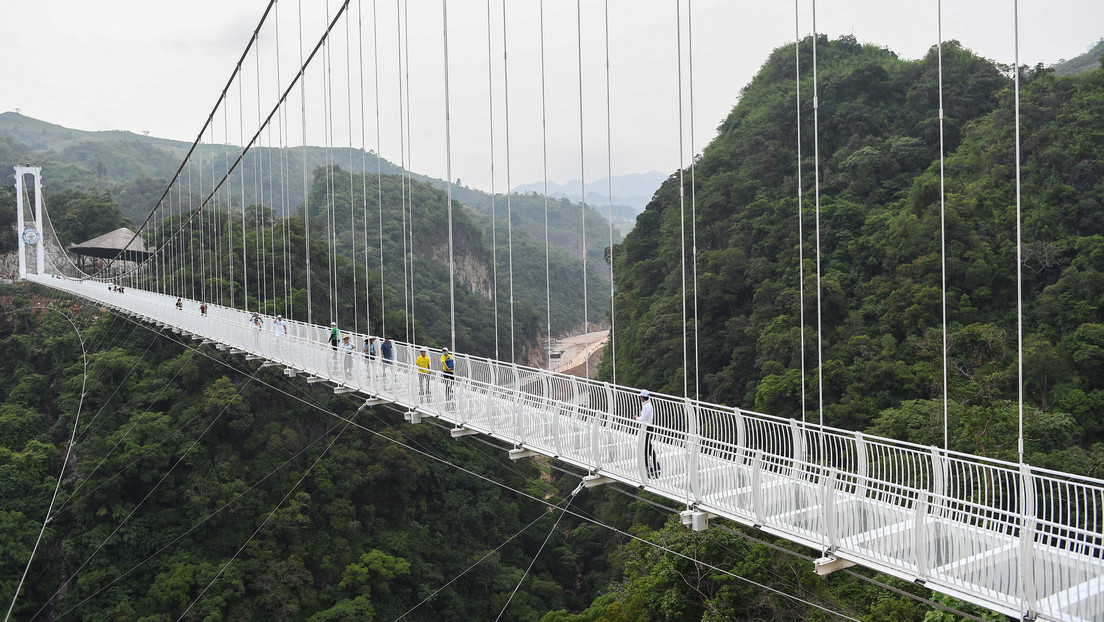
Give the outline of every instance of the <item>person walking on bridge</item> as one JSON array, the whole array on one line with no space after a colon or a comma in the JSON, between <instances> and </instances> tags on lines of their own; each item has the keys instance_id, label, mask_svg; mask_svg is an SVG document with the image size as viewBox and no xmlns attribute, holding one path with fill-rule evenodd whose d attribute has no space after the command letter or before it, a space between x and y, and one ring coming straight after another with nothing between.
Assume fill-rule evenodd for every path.
<instances>
[{"instance_id":1,"label":"person walking on bridge","mask_svg":"<svg viewBox=\"0 0 1104 622\"><path fill-rule=\"evenodd\" d=\"M393 344L389 335L385 337L380 349L383 360L383 377L386 379L389 369L394 363Z\"/></svg>"},{"instance_id":2,"label":"person walking on bridge","mask_svg":"<svg viewBox=\"0 0 1104 622\"><path fill-rule=\"evenodd\" d=\"M654 412L652 404L650 402L650 393L646 390L641 390L640 394L641 404L641 411L636 419L641 425L641 431L644 435L644 461L648 471L648 479L660 477L660 466L658 462L656 454L652 445L652 432L651 428L654 418Z\"/></svg>"},{"instance_id":3,"label":"person walking on bridge","mask_svg":"<svg viewBox=\"0 0 1104 622\"><path fill-rule=\"evenodd\" d=\"M455 378L455 362L448 348L444 346L440 359L441 371L446 393L446 402L451 403L453 398L453 386Z\"/></svg>"},{"instance_id":4,"label":"person walking on bridge","mask_svg":"<svg viewBox=\"0 0 1104 622\"><path fill-rule=\"evenodd\" d=\"M416 358L415 363L418 369L419 385L419 397L430 397L430 366L431 362L428 356L426 347L421 347L419 356Z\"/></svg>"},{"instance_id":5,"label":"person walking on bridge","mask_svg":"<svg viewBox=\"0 0 1104 622\"><path fill-rule=\"evenodd\" d=\"M351 336L348 334L344 334L341 345L339 347L340 351L343 356L344 366L344 372L346 380L348 380L351 374L353 355L355 348L351 341Z\"/></svg>"}]
</instances>

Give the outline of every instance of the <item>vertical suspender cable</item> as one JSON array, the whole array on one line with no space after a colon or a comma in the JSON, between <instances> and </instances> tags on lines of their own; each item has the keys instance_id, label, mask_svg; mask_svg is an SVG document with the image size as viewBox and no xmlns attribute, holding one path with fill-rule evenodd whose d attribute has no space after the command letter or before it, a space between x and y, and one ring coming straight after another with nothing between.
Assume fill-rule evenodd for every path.
<instances>
[{"instance_id":1,"label":"vertical suspender cable","mask_svg":"<svg viewBox=\"0 0 1104 622\"><path fill-rule=\"evenodd\" d=\"M212 211L211 216L214 239L212 246L212 254L215 265L213 269L216 275L217 299L220 306L224 304L223 290L222 251L221 213L219 199L221 192L216 186L215 160L217 147L214 123L212 121L211 130L211 138L210 142L211 152L212 195L216 197L214 209ZM214 118L214 112L211 117Z\"/></svg>"},{"instance_id":2,"label":"vertical suspender cable","mask_svg":"<svg viewBox=\"0 0 1104 622\"><path fill-rule=\"evenodd\" d=\"M503 48L504 70L504 105L505 127L506 169L507 228L508 238L509 297L510 309L510 362L516 362L514 306L514 285L512 255L512 211L510 165L510 128L509 105L509 74L506 17L506 0L503 0Z\"/></svg>"},{"instance_id":3,"label":"vertical suspender cable","mask_svg":"<svg viewBox=\"0 0 1104 622\"><path fill-rule=\"evenodd\" d=\"M326 171L325 184L327 197L326 204L328 233L327 240L327 255L329 275L328 283L330 300L330 321L341 324L338 309L337 259L336 238L336 212L334 147L333 106L332 45L328 37L324 42L325 54L323 58L324 76L324 86L323 93L325 104L323 108L326 161ZM329 0L325 2L326 10L326 23L330 22Z\"/></svg>"},{"instance_id":4,"label":"vertical suspender cable","mask_svg":"<svg viewBox=\"0 0 1104 622\"><path fill-rule=\"evenodd\" d=\"M351 48L350 21L347 13L345 21L346 29L346 80L348 139L349 191L351 260L350 264L352 272L352 303L354 332L359 333L359 326L357 298L357 263L355 226L353 152L353 136L351 58Z\"/></svg>"},{"instance_id":5,"label":"vertical suspender cable","mask_svg":"<svg viewBox=\"0 0 1104 622\"><path fill-rule=\"evenodd\" d=\"M189 278L190 291L189 295L192 300L196 299L195 284L196 277L194 255L194 250L192 242L195 238L195 228L190 218L189 220L188 253L191 277ZM192 212L193 199L192 180L191 175L192 167L189 161L187 172L187 188L188 212Z\"/></svg>"},{"instance_id":6,"label":"vertical suspender cable","mask_svg":"<svg viewBox=\"0 0 1104 622\"><path fill-rule=\"evenodd\" d=\"M207 299L207 289L206 285L208 280L206 264L206 243L209 232L206 230L204 214L205 209L201 201L198 207L199 213L199 225L200 233L199 240L200 262L200 295L199 300L204 303ZM199 171L197 175L197 181L199 188L199 194L203 196L203 174L202 159L200 156ZM189 186L190 184L192 164L190 162L189 167Z\"/></svg>"},{"instance_id":7,"label":"vertical suspender cable","mask_svg":"<svg viewBox=\"0 0 1104 622\"><path fill-rule=\"evenodd\" d=\"M547 160L547 127L546 104L546 86L544 24L543 0L539 0L540 15L541 73L542 147L543 179L544 221L546 282L546 358L548 369L551 370L551 345L550 300L550 262L548 220L548 183Z\"/></svg>"},{"instance_id":8,"label":"vertical suspender cable","mask_svg":"<svg viewBox=\"0 0 1104 622\"><path fill-rule=\"evenodd\" d=\"M941 0L937 0L937 31L939 40L937 44L938 78L938 107L940 150L940 211L941 255L942 358L943 418L943 447L945 452L949 449L948 430L948 346L946 256L945 183L944 153L945 149L944 134L943 84L942 61L942 34L941 27L942 21Z\"/></svg>"},{"instance_id":9,"label":"vertical suspender cable","mask_svg":"<svg viewBox=\"0 0 1104 622\"><path fill-rule=\"evenodd\" d=\"M411 338L409 288L412 278L408 272L408 258L410 267L413 268L413 224L411 223L409 238L410 245L408 257L407 209L407 188L405 180L401 180L403 188L401 211L401 231L403 239L403 279L405 339L407 343L415 342ZM403 66L403 16L406 11L399 11L399 0L396 0L397 30L397 57L399 68L399 75L400 139L401 143L403 139L402 124L403 92L402 74ZM404 161L403 166L403 176L409 168L409 164ZM409 65L409 54L406 57L407 77ZM407 80L407 99L409 99L409 84ZM406 134L406 140L410 141L409 130ZM407 108L407 120L409 123L409 108Z\"/></svg>"},{"instance_id":10,"label":"vertical suspender cable","mask_svg":"<svg viewBox=\"0 0 1104 622\"><path fill-rule=\"evenodd\" d=\"M406 341L413 345L415 335L414 314L414 166L414 134L411 130L411 68L410 3L403 0L403 50L406 57L406 157L407 161L406 174L407 191L405 207L407 218L411 222L410 237L410 255L411 277L410 316L407 321L407 336Z\"/></svg>"},{"instance_id":11,"label":"vertical suspender cable","mask_svg":"<svg viewBox=\"0 0 1104 622\"><path fill-rule=\"evenodd\" d=\"M583 298L584 332L584 363L585 377L589 378L589 329L587 287L587 248L585 219L586 218L584 131L583 120L584 116L583 95L581 17L581 0L577 0L577 25L578 59L580 133L580 149L581 193L580 204L582 239Z\"/></svg>"},{"instance_id":12,"label":"vertical suspender cable","mask_svg":"<svg viewBox=\"0 0 1104 622\"><path fill-rule=\"evenodd\" d=\"M696 209L696 156L694 134L694 99L693 56L692 1L688 0L688 71L690 139L691 163L690 167L691 177L691 189L692 259L694 338L694 349L695 387L694 396L696 400L700 398L698 298L697 277Z\"/></svg>"},{"instance_id":13,"label":"vertical suspender cable","mask_svg":"<svg viewBox=\"0 0 1104 622\"><path fill-rule=\"evenodd\" d=\"M306 268L305 281L307 296L307 323L313 324L311 257L310 219L309 200L309 187L307 161L307 148L306 75L305 70L300 81L301 89L301 115L303 144L302 159L302 172L304 201L302 212L304 223L304 247ZM299 0L299 42L300 66L303 66L302 11L302 0Z\"/></svg>"},{"instance_id":14,"label":"vertical suspender cable","mask_svg":"<svg viewBox=\"0 0 1104 622\"><path fill-rule=\"evenodd\" d=\"M820 227L819 160L819 102L817 86L817 59L816 0L812 1L813 49L813 103L814 125L814 159L815 181L817 278L817 323L818 345L818 421L819 429L817 434L819 450L817 460L826 471L829 463L826 453L824 426L823 373L822 291L821 273L822 257ZM821 505L821 520L827 525L827 508ZM826 534L823 538L823 548L827 549L830 543ZM826 472L822 471L821 477L826 477Z\"/></svg>"},{"instance_id":15,"label":"vertical suspender cable","mask_svg":"<svg viewBox=\"0 0 1104 622\"><path fill-rule=\"evenodd\" d=\"M382 197L382 177L380 121L378 35L378 25L377 2L373 0L373 51L375 99L376 134L377 186L377 205L379 213L380 288L380 337L387 336L386 325L385 285L384 272L383 204ZM400 84L400 153L402 153L401 94L401 81ZM400 162L405 168L405 162L401 154ZM405 234L403 247L405 252Z\"/></svg>"},{"instance_id":16,"label":"vertical suspender cable","mask_svg":"<svg viewBox=\"0 0 1104 622\"><path fill-rule=\"evenodd\" d=\"M245 190L245 167L243 163L239 170L240 175L241 199L242 245L243 303L245 311L249 311L249 302L248 287L249 283L248 274L246 230L246 218L247 204ZM239 100L238 104L239 110L239 141L243 148L245 147L244 124L244 107L243 80L239 79Z\"/></svg>"},{"instance_id":17,"label":"vertical suspender cable","mask_svg":"<svg viewBox=\"0 0 1104 622\"><path fill-rule=\"evenodd\" d=\"M613 255L614 249L613 226L612 166L612 140L611 117L609 34L609 21L608 0L604 0L605 50L606 106L607 140L607 179L609 231L610 302L610 327L609 338L612 368L612 378L613 384L617 385L616 350L615 337L616 333L615 308L615 289Z\"/></svg>"},{"instance_id":18,"label":"vertical suspender cable","mask_svg":"<svg viewBox=\"0 0 1104 622\"><path fill-rule=\"evenodd\" d=\"M493 281L492 296L494 323L494 334L495 360L500 361L499 344L499 333L497 291L498 287L497 266L496 200L495 191L495 163L494 158L495 152L494 129L492 29L491 20L491 1L487 0L486 4L487 14L488 83L489 138L490 152L490 194L492 245L492 275ZM503 21L505 33L505 5L503 11ZM506 194L510 192L509 186Z\"/></svg>"},{"instance_id":19,"label":"vertical suspender cable","mask_svg":"<svg viewBox=\"0 0 1104 622\"><path fill-rule=\"evenodd\" d=\"M1015 59L1014 64L1015 114L1015 141L1016 209L1016 271L1017 293L1017 351L1018 391L1018 458L1021 466L1024 462L1024 436L1023 432L1024 404L1023 344L1022 279L1021 190L1021 155L1020 132L1020 69L1018 47L1018 0L1013 1L1014 16Z\"/></svg>"},{"instance_id":20,"label":"vertical suspender cable","mask_svg":"<svg viewBox=\"0 0 1104 622\"><path fill-rule=\"evenodd\" d=\"M801 137L800 54L799 0L795 0L795 64L796 122L798 223L799 279L799 319L798 317L800 364L800 393L801 399L800 406L802 423L806 423L806 374L805 357L806 353L804 333L805 323L805 313L803 237L803 191ZM815 39L813 43L815 49Z\"/></svg>"},{"instance_id":21,"label":"vertical suspender cable","mask_svg":"<svg viewBox=\"0 0 1104 622\"><path fill-rule=\"evenodd\" d=\"M681 2L676 1L676 23L677 69L678 113L677 118L679 129L678 133L679 141L679 195L680 217L680 242L681 294L683 365L683 396L688 395L688 354L686 321L687 317L686 300L686 256L685 233L685 196L684 173L683 134L682 78L681 19Z\"/></svg>"},{"instance_id":22,"label":"vertical suspender cable","mask_svg":"<svg viewBox=\"0 0 1104 622\"><path fill-rule=\"evenodd\" d=\"M280 171L282 230L282 262L283 272L284 314L288 319L292 319L292 297L289 291L290 279L290 263L288 235L289 204L290 195L287 174L288 161L287 156L287 115L285 109L281 107L279 123ZM277 92L282 94L283 90L281 79L282 71L280 59L280 45L279 12L277 11L274 24L276 47Z\"/></svg>"},{"instance_id":23,"label":"vertical suspender cable","mask_svg":"<svg viewBox=\"0 0 1104 622\"><path fill-rule=\"evenodd\" d=\"M255 261L257 265L258 273L259 308L262 312L266 312L267 306L267 271L266 260L264 256L266 218L264 217L265 211L265 202L263 166L263 159L260 150L255 152L257 167L255 174L256 202L257 206L255 222L257 237L255 241L256 255ZM261 86L260 41L258 38L257 49L255 58L257 77L256 89L257 101L257 113L258 123L262 122L264 118L261 105ZM267 130L270 137L270 125Z\"/></svg>"},{"instance_id":24,"label":"vertical suspender cable","mask_svg":"<svg viewBox=\"0 0 1104 622\"><path fill-rule=\"evenodd\" d=\"M232 195L228 187L225 190L225 199L227 214L227 236L228 250L230 307L236 307L235 300L234 260L233 237ZM223 148L224 162L224 169L229 170L228 154L230 149L229 138L228 106L224 106L224 144Z\"/></svg>"},{"instance_id":25,"label":"vertical suspender cable","mask_svg":"<svg viewBox=\"0 0 1104 622\"><path fill-rule=\"evenodd\" d=\"M450 122L449 73L447 0L442 0L444 69L445 119L446 159L446 175L448 180L447 191L447 203L449 246L450 326L450 344L452 351L456 350L455 309L453 224L452 211L451 143Z\"/></svg>"},{"instance_id":26,"label":"vertical suspender cable","mask_svg":"<svg viewBox=\"0 0 1104 622\"><path fill-rule=\"evenodd\" d=\"M824 424L823 379L823 356L822 311L821 259L820 229L819 160L819 142L817 74L817 42L816 19L816 1L812 1L813 48L813 105L814 127L814 157L816 241L817 307L818 363L818 406L819 424L822 429ZM820 436L823 442L823 432Z\"/></svg>"},{"instance_id":27,"label":"vertical suspender cable","mask_svg":"<svg viewBox=\"0 0 1104 622\"><path fill-rule=\"evenodd\" d=\"M362 246L364 250L364 270L366 334L371 334L370 288L369 267L368 256L369 252L367 231L368 227L367 202L367 165L366 160L367 148L366 141L364 83L363 10L362 1L358 0L358 47L359 61L358 65L360 97L361 159L360 175L362 182L361 194L362 202ZM382 279L380 285L382 289Z\"/></svg>"}]
</instances>

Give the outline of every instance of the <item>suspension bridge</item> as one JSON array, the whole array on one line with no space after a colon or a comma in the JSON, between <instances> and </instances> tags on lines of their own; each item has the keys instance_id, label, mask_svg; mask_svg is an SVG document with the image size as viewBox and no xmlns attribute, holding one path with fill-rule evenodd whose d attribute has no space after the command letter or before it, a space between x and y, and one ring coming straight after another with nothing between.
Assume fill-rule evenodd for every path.
<instances>
[{"instance_id":1,"label":"suspension bridge","mask_svg":"<svg viewBox=\"0 0 1104 622\"><path fill-rule=\"evenodd\" d=\"M350 34L351 7L348 1L330 15L314 49L300 45L297 72L275 69L276 92L268 102L261 94L261 54L254 45L264 28L279 29L264 16L194 146L239 138L240 152L215 172L213 160L194 166L186 160L130 245L130 253L151 246L152 259L127 261L125 253L105 271L85 273L70 266L52 234L41 201L40 168L16 167L21 277L272 367L281 367L286 375L363 396L367 404L398 404L412 425L430 416L450 424L453 437L483 433L511 445L510 457L547 456L584 470L586 487L620 481L686 505L681 520L690 528L703 531L715 519L728 519L821 551L816 566L822 575L855 563L1017 618L1071 621L1101 620L1104 609L1104 481L894 440L675 395L651 394L655 417L650 429L660 468L654 471L646 461L646 429L635 420L641 409L640 389L457 352L455 377L417 367L418 344L395 340L392 360L332 346L329 327L288 306L285 324L272 323L279 284L291 282L290 265L265 266L255 274L272 274L271 282L250 285L245 266L270 260L262 245L289 245L286 227L251 249L245 239L246 167L265 164L246 155L262 142L284 149L292 145L291 112L312 102L302 87L313 58L323 59L325 89L334 89L332 74L355 70L353 61L332 61L335 33L346 32L337 56L364 45ZM382 192L379 246L373 250L365 214L361 241L352 230L353 254L365 255L363 312L370 315L368 252L379 249L383 283ZM241 217L242 237L235 241L231 226L207 240L204 208L213 206L227 221ZM327 205L325 239L337 261L336 205ZM242 82L258 87L252 126L245 122ZM29 174L35 179L34 216L25 220L22 183ZM207 264L207 248L226 249L241 262ZM284 179L269 199L281 199L283 215L289 215L288 184ZM363 137L370 115L363 114L348 130ZM452 182L448 186L450 269L452 257ZM332 93L320 113L329 124L335 115ZM343 328L355 344L366 343L369 334ZM240 206L233 207L235 175L241 175ZM255 76L244 77L250 53L257 56ZM360 56L357 73L379 76ZM345 82L352 117L355 78ZM446 26L444 89L448 101L448 51ZM300 141L308 143L308 123L304 111ZM327 283L332 301L344 284ZM308 298L311 290L309 248L306 257ZM249 196L264 201L260 182ZM235 297L237 279L244 279L244 291ZM258 310L266 315L259 325L251 321ZM199 248L192 242L195 228L201 232ZM403 219L415 215L404 204ZM229 102L237 84L239 101ZM234 105L238 126L229 121ZM335 143L326 127L327 146ZM451 344L455 350L455 312Z\"/></svg>"}]
</instances>

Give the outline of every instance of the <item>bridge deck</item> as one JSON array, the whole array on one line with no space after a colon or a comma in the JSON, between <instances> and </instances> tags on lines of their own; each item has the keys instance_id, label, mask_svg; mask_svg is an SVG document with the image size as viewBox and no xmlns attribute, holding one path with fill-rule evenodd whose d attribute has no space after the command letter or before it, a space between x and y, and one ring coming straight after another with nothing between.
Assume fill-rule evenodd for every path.
<instances>
[{"instance_id":1,"label":"bridge deck","mask_svg":"<svg viewBox=\"0 0 1104 622\"><path fill-rule=\"evenodd\" d=\"M270 317L259 331L248 323L248 312L212 305L202 317L197 301L187 301L183 310L175 308L175 298L133 288L116 294L104 283L31 274L29 280L72 293L95 302L285 366L289 372L315 378L485 434L684 503L698 510L746 524L862 565L1013 616L1068 621L1104 620L1104 485L1102 481L958 454L676 397L654 395L656 447L662 469L658 478L648 478L643 459L643 438L634 420L640 404L635 389L459 354L451 399L439 373L430 374L428 395L420 395L415 346L396 342L394 365L332 350L325 327L288 321L288 336L275 334Z\"/></svg>"}]
</instances>

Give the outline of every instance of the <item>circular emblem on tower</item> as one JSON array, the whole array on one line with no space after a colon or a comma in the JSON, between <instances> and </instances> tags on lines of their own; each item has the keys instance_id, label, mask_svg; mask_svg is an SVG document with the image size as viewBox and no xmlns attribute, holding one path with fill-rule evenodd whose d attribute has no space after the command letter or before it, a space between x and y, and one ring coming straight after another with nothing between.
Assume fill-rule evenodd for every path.
<instances>
[{"instance_id":1,"label":"circular emblem on tower","mask_svg":"<svg viewBox=\"0 0 1104 622\"><path fill-rule=\"evenodd\" d=\"M36 227L26 227L22 234L22 238L25 243L29 245L36 245L40 241L41 237L40 233Z\"/></svg>"}]
</instances>

